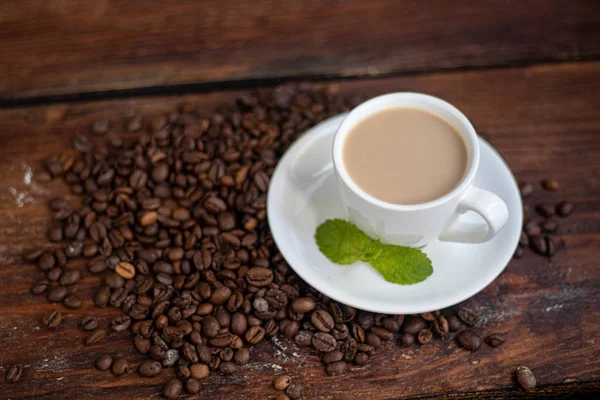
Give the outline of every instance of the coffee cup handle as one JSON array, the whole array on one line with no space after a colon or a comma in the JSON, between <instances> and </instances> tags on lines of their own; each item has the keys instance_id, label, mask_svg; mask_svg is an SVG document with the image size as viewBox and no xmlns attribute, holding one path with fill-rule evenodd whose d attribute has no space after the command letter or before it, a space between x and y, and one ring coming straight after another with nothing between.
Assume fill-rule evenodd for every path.
<instances>
[{"instance_id":1,"label":"coffee cup handle","mask_svg":"<svg viewBox=\"0 0 600 400\"><path fill-rule=\"evenodd\" d=\"M508 220L508 209L506 204L500 197L493 193L473 186L460 201L457 208L457 214L439 237L440 241L467 243L482 243L488 241L502 229ZM485 223L476 223L463 221L458 217L468 211L472 211L478 214L484 219Z\"/></svg>"}]
</instances>

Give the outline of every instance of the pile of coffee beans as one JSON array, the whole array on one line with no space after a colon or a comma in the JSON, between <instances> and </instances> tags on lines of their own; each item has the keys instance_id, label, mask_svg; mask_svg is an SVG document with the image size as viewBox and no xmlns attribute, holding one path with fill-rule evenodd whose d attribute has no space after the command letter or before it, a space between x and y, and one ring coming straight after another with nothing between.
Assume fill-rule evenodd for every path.
<instances>
[{"instance_id":1,"label":"pile of coffee beans","mask_svg":"<svg viewBox=\"0 0 600 400\"><path fill-rule=\"evenodd\" d=\"M92 316L81 319L79 327L89 332L85 345L101 343L112 332L133 332L133 346L148 358L135 368L141 377L156 377L165 368L175 368L177 377L164 386L163 395L168 398L200 391L200 381L216 371L229 376L250 360L250 347L278 334L292 340L299 346L318 352L329 375L342 375L350 364L365 365L383 342L394 340L402 346L427 345L430 341L461 331L455 338L460 346L475 352L483 342L472 330L461 330L477 324L477 316L465 308L407 316L375 314L337 303L306 284L293 272L275 246L266 219L266 199L270 177L280 156L299 135L318 122L354 107L361 99L343 97L328 89L315 89L308 86L286 86L242 96L234 104L206 116L189 103L168 114L149 119L139 114L124 122L99 120L91 126L94 135L109 135L108 144L96 147L85 135L74 140L75 155L54 156L46 160L44 178L62 177L83 204L77 208L63 198L52 198L48 204L55 218L47 233L53 248L30 250L24 257L38 266L44 277L32 286L32 293L46 296L49 301L75 310L83 304L77 288L82 273L68 266L70 259L87 258L87 273L103 277L94 297L95 307L119 307L124 315L105 323ZM106 354L95 361L96 368L120 376L134 369L127 360ZM301 397L302 385L290 384L289 377L278 377L272 386L285 392L280 399ZM42 320L49 329L61 323L61 313L53 312ZM502 334L493 334L484 342L496 347L506 340ZM10 380L17 380L21 370L10 370ZM127 138L117 135L121 129Z\"/></svg>"},{"instance_id":2,"label":"pile of coffee beans","mask_svg":"<svg viewBox=\"0 0 600 400\"><path fill-rule=\"evenodd\" d=\"M568 201L562 200L555 204L549 203L542 203L531 205L527 204L523 206L523 228L518 247L513 257L518 258L522 257L525 248L529 247L537 254L547 257L551 257L556 253L557 247L556 237L552 236L558 232L558 222L555 216L565 218L572 214L574 210L574 205ZM560 187L559 182L554 179L545 179L541 181L540 186L547 192L558 192ZM519 185L521 195L524 200L534 192L534 186L528 182L521 182ZM543 220L536 220L534 213L530 210L533 205L534 212Z\"/></svg>"}]
</instances>

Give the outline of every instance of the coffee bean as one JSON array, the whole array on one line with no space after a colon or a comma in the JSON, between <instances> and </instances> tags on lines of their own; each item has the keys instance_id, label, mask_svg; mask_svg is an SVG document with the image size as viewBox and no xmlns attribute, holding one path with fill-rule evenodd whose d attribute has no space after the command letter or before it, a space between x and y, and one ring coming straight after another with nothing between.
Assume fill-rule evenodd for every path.
<instances>
[{"instance_id":1,"label":"coffee bean","mask_svg":"<svg viewBox=\"0 0 600 400\"><path fill-rule=\"evenodd\" d=\"M221 362L219 366L219 371L225 375L229 375L234 374L237 370L237 366L232 362Z\"/></svg>"},{"instance_id":2,"label":"coffee bean","mask_svg":"<svg viewBox=\"0 0 600 400\"><path fill-rule=\"evenodd\" d=\"M456 337L458 344L465 349L471 351L476 351L481 345L481 338L477 335L471 331L467 330L462 330Z\"/></svg>"},{"instance_id":3,"label":"coffee bean","mask_svg":"<svg viewBox=\"0 0 600 400\"><path fill-rule=\"evenodd\" d=\"M124 279L133 279L135 276L136 270L135 272L135 267L131 264L127 262L122 261L117 264L114 271Z\"/></svg>"},{"instance_id":4,"label":"coffee bean","mask_svg":"<svg viewBox=\"0 0 600 400\"><path fill-rule=\"evenodd\" d=\"M311 342L314 348L322 352L329 352L334 350L337 344L335 338L329 334L321 332L315 334L312 338Z\"/></svg>"},{"instance_id":5,"label":"coffee bean","mask_svg":"<svg viewBox=\"0 0 600 400\"><path fill-rule=\"evenodd\" d=\"M194 378L189 378L186 382L185 387L187 392L191 394L198 394L201 388L201 382Z\"/></svg>"},{"instance_id":6,"label":"coffee bean","mask_svg":"<svg viewBox=\"0 0 600 400\"><path fill-rule=\"evenodd\" d=\"M327 311L323 310L317 310L312 313L311 317L311 321L314 327L318 330L322 332L330 332L334 327L334 322L333 318Z\"/></svg>"},{"instance_id":7,"label":"coffee bean","mask_svg":"<svg viewBox=\"0 0 600 400\"><path fill-rule=\"evenodd\" d=\"M423 329L418 333L417 337L419 344L423 345L428 343L431 341L432 337L432 332L427 329Z\"/></svg>"},{"instance_id":8,"label":"coffee bean","mask_svg":"<svg viewBox=\"0 0 600 400\"><path fill-rule=\"evenodd\" d=\"M411 318L404 323L402 330L403 333L407 333L413 335L417 335L421 330L425 328L425 321L420 318Z\"/></svg>"},{"instance_id":9,"label":"coffee bean","mask_svg":"<svg viewBox=\"0 0 600 400\"><path fill-rule=\"evenodd\" d=\"M54 328L58 326L61 323L62 319L62 314L58 311L54 310L49 312L44 315L43 320L44 325L49 328Z\"/></svg>"},{"instance_id":10,"label":"coffee bean","mask_svg":"<svg viewBox=\"0 0 600 400\"><path fill-rule=\"evenodd\" d=\"M27 249L29 250L25 251L23 255L26 261L32 262L37 260L41 257L44 252L44 249L40 247L36 247L38 248Z\"/></svg>"},{"instance_id":11,"label":"coffee bean","mask_svg":"<svg viewBox=\"0 0 600 400\"><path fill-rule=\"evenodd\" d=\"M506 341L506 337L504 334L498 333L497 333L487 336L484 340L488 345L492 347L496 347L501 345Z\"/></svg>"},{"instance_id":12,"label":"coffee bean","mask_svg":"<svg viewBox=\"0 0 600 400\"><path fill-rule=\"evenodd\" d=\"M47 271L52 268L56 265L56 260L53 254L49 253L44 253L38 260L38 266L41 271Z\"/></svg>"},{"instance_id":13,"label":"coffee bean","mask_svg":"<svg viewBox=\"0 0 600 400\"><path fill-rule=\"evenodd\" d=\"M162 371L162 367L160 363L156 361L148 360L143 360L138 369L139 374L144 377L154 377L159 375Z\"/></svg>"},{"instance_id":14,"label":"coffee bean","mask_svg":"<svg viewBox=\"0 0 600 400\"><path fill-rule=\"evenodd\" d=\"M554 255L556 251L556 247L552 238L547 236L546 235L545 239L547 247L546 255L548 256L552 256Z\"/></svg>"},{"instance_id":15,"label":"coffee bean","mask_svg":"<svg viewBox=\"0 0 600 400\"><path fill-rule=\"evenodd\" d=\"M68 289L65 287L60 286L62 287L56 287L50 290L47 297L48 301L55 303L55 302L59 302L63 301L68 294Z\"/></svg>"},{"instance_id":16,"label":"coffee bean","mask_svg":"<svg viewBox=\"0 0 600 400\"><path fill-rule=\"evenodd\" d=\"M31 289L31 293L35 295L40 295L44 293L48 290L49 285L49 281L47 279L43 279L41 280L40 280L35 283L34 284Z\"/></svg>"},{"instance_id":17,"label":"coffee bean","mask_svg":"<svg viewBox=\"0 0 600 400\"><path fill-rule=\"evenodd\" d=\"M286 391L286 393L292 400L296 400L301 398L303 394L304 389L302 385L292 383L288 388Z\"/></svg>"},{"instance_id":18,"label":"coffee bean","mask_svg":"<svg viewBox=\"0 0 600 400\"><path fill-rule=\"evenodd\" d=\"M128 316L122 316L116 318L111 321L110 325L112 330L116 332L121 332L126 330L130 327L131 323L131 318Z\"/></svg>"},{"instance_id":19,"label":"coffee bean","mask_svg":"<svg viewBox=\"0 0 600 400\"><path fill-rule=\"evenodd\" d=\"M216 288L211 295L210 300L211 303L215 305L221 305L225 304L228 300L232 293L231 289L229 287L225 286L221 286L221 287Z\"/></svg>"},{"instance_id":20,"label":"coffee bean","mask_svg":"<svg viewBox=\"0 0 600 400\"><path fill-rule=\"evenodd\" d=\"M267 268L261 267L254 267L247 271L246 279L249 284L259 287L263 287L269 285L273 280L273 271Z\"/></svg>"},{"instance_id":21,"label":"coffee bean","mask_svg":"<svg viewBox=\"0 0 600 400\"><path fill-rule=\"evenodd\" d=\"M209 316L202 321L202 330L204 335L208 338L212 338L216 336L219 332L221 328L219 321L213 316Z\"/></svg>"},{"instance_id":22,"label":"coffee bean","mask_svg":"<svg viewBox=\"0 0 600 400\"><path fill-rule=\"evenodd\" d=\"M519 242L519 246L521 246L525 247L529 245L529 238L525 232L521 232L521 234Z\"/></svg>"},{"instance_id":23,"label":"coffee bean","mask_svg":"<svg viewBox=\"0 0 600 400\"><path fill-rule=\"evenodd\" d=\"M201 380L201 379L205 379L209 374L209 370L208 365L195 363L189 366L190 373L193 378Z\"/></svg>"},{"instance_id":24,"label":"coffee bean","mask_svg":"<svg viewBox=\"0 0 600 400\"><path fill-rule=\"evenodd\" d=\"M547 221L542 222L540 226L543 232L546 233L552 233L556 232L557 228L557 224L556 220L552 219L545 220Z\"/></svg>"},{"instance_id":25,"label":"coffee bean","mask_svg":"<svg viewBox=\"0 0 600 400\"><path fill-rule=\"evenodd\" d=\"M64 298L63 303L64 306L71 309L76 309L80 308L83 302L81 298L76 294L71 294Z\"/></svg>"},{"instance_id":26,"label":"coffee bean","mask_svg":"<svg viewBox=\"0 0 600 400\"><path fill-rule=\"evenodd\" d=\"M564 217L571 215L574 209L574 205L571 203L567 201L562 201L556 205L556 212L559 216Z\"/></svg>"},{"instance_id":27,"label":"coffee bean","mask_svg":"<svg viewBox=\"0 0 600 400\"><path fill-rule=\"evenodd\" d=\"M310 332L303 330L297 333L294 338L294 342L300 347L307 347L311 345L312 340L312 336Z\"/></svg>"},{"instance_id":28,"label":"coffee bean","mask_svg":"<svg viewBox=\"0 0 600 400\"><path fill-rule=\"evenodd\" d=\"M237 364L245 364L249 361L249 357L250 355L248 349L244 348L239 348L235 353L233 359Z\"/></svg>"},{"instance_id":29,"label":"coffee bean","mask_svg":"<svg viewBox=\"0 0 600 400\"><path fill-rule=\"evenodd\" d=\"M129 372L130 368L129 364L126 358L121 357L116 359L115 359L112 365L111 370L114 375L118 377L123 375Z\"/></svg>"},{"instance_id":30,"label":"coffee bean","mask_svg":"<svg viewBox=\"0 0 600 400\"><path fill-rule=\"evenodd\" d=\"M93 122L92 128L92 132L97 135L103 135L107 133L110 125L108 119L104 118L103 118Z\"/></svg>"},{"instance_id":31,"label":"coffee bean","mask_svg":"<svg viewBox=\"0 0 600 400\"><path fill-rule=\"evenodd\" d=\"M535 211L540 215L546 218L550 218L550 217L554 216L554 207L548 204L539 204L535 207Z\"/></svg>"},{"instance_id":32,"label":"coffee bean","mask_svg":"<svg viewBox=\"0 0 600 400\"><path fill-rule=\"evenodd\" d=\"M334 350L324 354L322 357L322 361L324 364L328 364L339 361L343 360L344 356L345 355L341 352L336 350Z\"/></svg>"},{"instance_id":33,"label":"coffee bean","mask_svg":"<svg viewBox=\"0 0 600 400\"><path fill-rule=\"evenodd\" d=\"M358 365L363 365L367 364L369 360L369 356L365 353L358 353L355 358L355 363Z\"/></svg>"},{"instance_id":34,"label":"coffee bean","mask_svg":"<svg viewBox=\"0 0 600 400\"><path fill-rule=\"evenodd\" d=\"M52 282L55 282L59 280L62 274L62 269L59 267L55 267L51 269L46 273L46 275L47 279Z\"/></svg>"},{"instance_id":35,"label":"coffee bean","mask_svg":"<svg viewBox=\"0 0 600 400\"><path fill-rule=\"evenodd\" d=\"M378 336L372 333L368 333L366 336L366 343L376 348L380 347L382 345L381 338Z\"/></svg>"},{"instance_id":36,"label":"coffee bean","mask_svg":"<svg viewBox=\"0 0 600 400\"><path fill-rule=\"evenodd\" d=\"M528 391L534 389L536 386L536 379L532 372L529 368L524 366L519 366L516 370L515 374L518 382L522 388Z\"/></svg>"},{"instance_id":37,"label":"coffee bean","mask_svg":"<svg viewBox=\"0 0 600 400\"><path fill-rule=\"evenodd\" d=\"M546 237L538 236L530 240L530 244L531 248L539 254L544 256L547 255L548 251L548 243L546 239Z\"/></svg>"},{"instance_id":38,"label":"coffee bean","mask_svg":"<svg viewBox=\"0 0 600 400\"><path fill-rule=\"evenodd\" d=\"M478 318L477 315L468 309L464 307L460 307L457 312L457 315L460 320L468 326L473 326L478 322Z\"/></svg>"},{"instance_id":39,"label":"coffee bean","mask_svg":"<svg viewBox=\"0 0 600 400\"><path fill-rule=\"evenodd\" d=\"M306 297L302 297L304 298L298 298L294 300L293 301L291 305L292 310L297 313L307 313L315 309L316 305L316 303L312 298Z\"/></svg>"},{"instance_id":40,"label":"coffee bean","mask_svg":"<svg viewBox=\"0 0 600 400\"><path fill-rule=\"evenodd\" d=\"M97 328L94 330L86 337L85 342L86 345L93 345L102 341L108 336L108 331L102 328Z\"/></svg>"},{"instance_id":41,"label":"coffee bean","mask_svg":"<svg viewBox=\"0 0 600 400\"><path fill-rule=\"evenodd\" d=\"M400 331L400 327L402 322L399 323L397 319L393 318L386 318L382 320L382 326L387 330L391 332L396 333Z\"/></svg>"},{"instance_id":42,"label":"coffee bean","mask_svg":"<svg viewBox=\"0 0 600 400\"><path fill-rule=\"evenodd\" d=\"M246 331L245 338L248 343L249 343L253 345L258 343L263 340L263 339L265 335L265 329L259 326L252 326Z\"/></svg>"},{"instance_id":43,"label":"coffee bean","mask_svg":"<svg viewBox=\"0 0 600 400\"><path fill-rule=\"evenodd\" d=\"M97 293L94 300L96 306L102 308L106 307L107 304L109 300L111 292L110 291L110 287L106 286L104 286L100 288L100 289Z\"/></svg>"},{"instance_id":44,"label":"coffee bean","mask_svg":"<svg viewBox=\"0 0 600 400\"><path fill-rule=\"evenodd\" d=\"M559 190L559 182L554 179L544 179L541 183L542 187L547 191L551 192L555 192Z\"/></svg>"},{"instance_id":45,"label":"coffee bean","mask_svg":"<svg viewBox=\"0 0 600 400\"><path fill-rule=\"evenodd\" d=\"M23 372L23 370L21 366L10 366L7 370L6 376L6 380L10 383L14 383L20 380L22 376Z\"/></svg>"},{"instance_id":46,"label":"coffee bean","mask_svg":"<svg viewBox=\"0 0 600 400\"><path fill-rule=\"evenodd\" d=\"M393 338L394 334L386 329L381 327L375 327L371 329L371 333L375 334L375 335L384 340L390 340Z\"/></svg>"},{"instance_id":47,"label":"coffee bean","mask_svg":"<svg viewBox=\"0 0 600 400\"><path fill-rule=\"evenodd\" d=\"M407 333L406 333L401 336L401 342L403 345L410 346L414 345L416 341L415 336L411 334Z\"/></svg>"},{"instance_id":48,"label":"coffee bean","mask_svg":"<svg viewBox=\"0 0 600 400\"><path fill-rule=\"evenodd\" d=\"M137 335L134 340L134 345L140 354L147 354L150 352L152 345L151 346L151 341L147 338L141 335Z\"/></svg>"},{"instance_id":49,"label":"coffee bean","mask_svg":"<svg viewBox=\"0 0 600 400\"><path fill-rule=\"evenodd\" d=\"M276 396L274 400L290 400L290 397L285 394L281 393Z\"/></svg>"},{"instance_id":50,"label":"coffee bean","mask_svg":"<svg viewBox=\"0 0 600 400\"><path fill-rule=\"evenodd\" d=\"M102 355L96 360L95 365L96 369L103 371L110 369L113 363L113 359L111 356L107 355Z\"/></svg>"},{"instance_id":51,"label":"coffee bean","mask_svg":"<svg viewBox=\"0 0 600 400\"><path fill-rule=\"evenodd\" d=\"M80 322L80 324L81 328L87 331L91 331L97 328L98 324L98 319L95 317L89 316L85 316Z\"/></svg>"},{"instance_id":52,"label":"coffee bean","mask_svg":"<svg viewBox=\"0 0 600 400\"><path fill-rule=\"evenodd\" d=\"M528 237L529 235L529 241L531 241L531 238L536 237L541 235L541 229L538 224L538 223L534 221L530 221L525 225L524 230Z\"/></svg>"},{"instance_id":53,"label":"coffee bean","mask_svg":"<svg viewBox=\"0 0 600 400\"><path fill-rule=\"evenodd\" d=\"M181 381L177 379L173 379L169 381L168 381L163 388L163 395L168 399L175 399L179 397L182 393L183 389L183 385Z\"/></svg>"},{"instance_id":54,"label":"coffee bean","mask_svg":"<svg viewBox=\"0 0 600 400\"><path fill-rule=\"evenodd\" d=\"M527 182L519 182L519 189L522 197L525 197L529 195L533 192L534 189L532 184Z\"/></svg>"},{"instance_id":55,"label":"coffee bean","mask_svg":"<svg viewBox=\"0 0 600 400\"><path fill-rule=\"evenodd\" d=\"M437 319L433 321L431 327L433 332L438 335L442 337L446 336L447 335L449 331L449 327L448 322L445 317L440 315Z\"/></svg>"}]
</instances>

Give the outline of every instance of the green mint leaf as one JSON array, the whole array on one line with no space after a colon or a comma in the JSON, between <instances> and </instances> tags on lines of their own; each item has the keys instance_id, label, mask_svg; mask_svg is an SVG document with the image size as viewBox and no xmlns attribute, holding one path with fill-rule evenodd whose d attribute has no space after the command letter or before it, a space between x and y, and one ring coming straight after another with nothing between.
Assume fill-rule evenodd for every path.
<instances>
[{"instance_id":1,"label":"green mint leaf","mask_svg":"<svg viewBox=\"0 0 600 400\"><path fill-rule=\"evenodd\" d=\"M420 250L415 248L389 245L383 245L379 256L370 262L373 267L383 276L386 281L393 283L405 285L415 284L421 282L431 275L433 271L431 260Z\"/></svg>"},{"instance_id":2,"label":"green mint leaf","mask_svg":"<svg viewBox=\"0 0 600 400\"><path fill-rule=\"evenodd\" d=\"M377 258L380 254L383 248L383 245L379 239L378 239L374 241L370 243L370 244L361 257L360 260L364 262L369 262Z\"/></svg>"},{"instance_id":3,"label":"green mint leaf","mask_svg":"<svg viewBox=\"0 0 600 400\"><path fill-rule=\"evenodd\" d=\"M370 238L353 224L347 221L339 219L327 220L318 227L315 234L315 238L320 251L329 259L333 262L339 264L351 264L361 259L361 257L369 248L372 242Z\"/></svg>"}]
</instances>

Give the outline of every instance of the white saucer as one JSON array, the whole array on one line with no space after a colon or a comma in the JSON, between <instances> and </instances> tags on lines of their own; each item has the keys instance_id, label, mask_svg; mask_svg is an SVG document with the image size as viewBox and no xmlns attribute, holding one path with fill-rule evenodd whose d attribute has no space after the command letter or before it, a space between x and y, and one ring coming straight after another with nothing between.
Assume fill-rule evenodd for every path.
<instances>
[{"instance_id":1,"label":"white saucer","mask_svg":"<svg viewBox=\"0 0 600 400\"><path fill-rule=\"evenodd\" d=\"M509 219L504 229L486 244L459 244L443 242L433 242L423 249L432 261L434 270L431 276L419 284L405 286L388 283L369 264L358 262L350 266L343 266L332 263L319 251L314 238L315 230L320 223L330 218L348 218L339 198L332 168L332 144L335 131L345 116L341 114L317 125L308 131L291 146L280 161L272 177L268 195L267 214L273 237L283 256L300 277L312 286L333 299L363 310L394 314L412 314L440 309L454 305L474 295L486 287L501 273L512 257L520 236L522 224L522 205L517 184L510 170L499 154L484 140L480 138L481 160L475 180L475 185L498 194L507 204L509 211ZM460 218L477 220L477 214L467 213Z\"/></svg>"}]
</instances>

